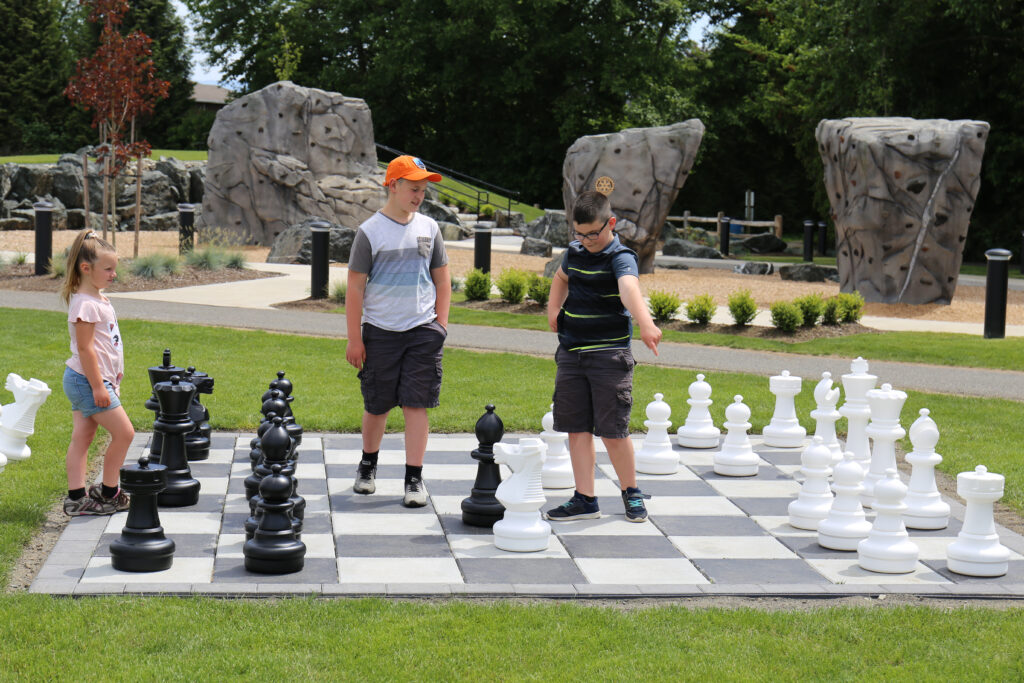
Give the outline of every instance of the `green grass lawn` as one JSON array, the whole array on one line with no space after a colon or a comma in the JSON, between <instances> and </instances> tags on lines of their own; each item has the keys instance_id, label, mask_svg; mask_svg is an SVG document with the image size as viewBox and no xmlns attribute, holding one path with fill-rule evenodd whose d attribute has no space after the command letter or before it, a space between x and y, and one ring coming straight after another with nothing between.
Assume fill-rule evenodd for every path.
<instances>
[{"instance_id":1,"label":"green grass lawn","mask_svg":"<svg viewBox=\"0 0 1024 683\"><path fill-rule=\"evenodd\" d=\"M151 159L158 159L162 156L171 157L184 161L205 161L208 157L208 152L204 150L176 150L152 149L150 155ZM24 155L0 157L0 163L36 164L47 163L57 163L60 154L37 154L35 155Z\"/></svg>"}]
</instances>

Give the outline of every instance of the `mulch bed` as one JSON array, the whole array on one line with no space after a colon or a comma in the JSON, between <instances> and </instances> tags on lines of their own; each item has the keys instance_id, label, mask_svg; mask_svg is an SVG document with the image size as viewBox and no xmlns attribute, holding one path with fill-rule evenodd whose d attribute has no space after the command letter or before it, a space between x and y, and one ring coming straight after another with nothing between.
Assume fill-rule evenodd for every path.
<instances>
[{"instance_id":1,"label":"mulch bed","mask_svg":"<svg viewBox=\"0 0 1024 683\"><path fill-rule=\"evenodd\" d=\"M116 281L103 292L111 293L145 291L249 280L267 277L278 277L277 273L270 273L248 269L223 268L216 270L209 270L183 265L179 273L153 279L130 275ZM62 279L47 275L34 275L34 265L7 265L0 268L0 289L27 291L58 292Z\"/></svg>"}]
</instances>

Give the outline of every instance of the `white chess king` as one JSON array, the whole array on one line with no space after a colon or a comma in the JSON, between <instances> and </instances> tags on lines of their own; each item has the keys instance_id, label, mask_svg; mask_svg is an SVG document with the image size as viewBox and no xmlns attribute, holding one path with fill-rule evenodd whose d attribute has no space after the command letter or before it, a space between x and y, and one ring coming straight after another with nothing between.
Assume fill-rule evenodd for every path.
<instances>
[{"instance_id":1,"label":"white chess king","mask_svg":"<svg viewBox=\"0 0 1024 683\"><path fill-rule=\"evenodd\" d=\"M499 464L506 464L512 471L512 475L500 483L494 495L505 508L504 518L494 523L493 530L495 544L499 549L517 552L536 552L546 550L549 544L551 532L550 524L542 519L540 509L547 501L542 488L542 470L545 456L543 442L537 438L521 438L518 446L499 442L494 444L494 461Z\"/></svg>"},{"instance_id":2,"label":"white chess king","mask_svg":"<svg viewBox=\"0 0 1024 683\"><path fill-rule=\"evenodd\" d=\"M5 388L15 395L15 403L4 405L0 411L0 454L13 461L27 459L31 454L31 450L27 444L27 440L34 432L34 423L37 412L51 392L46 383L34 378L27 381L15 373L10 373L6 379Z\"/></svg>"}]
</instances>

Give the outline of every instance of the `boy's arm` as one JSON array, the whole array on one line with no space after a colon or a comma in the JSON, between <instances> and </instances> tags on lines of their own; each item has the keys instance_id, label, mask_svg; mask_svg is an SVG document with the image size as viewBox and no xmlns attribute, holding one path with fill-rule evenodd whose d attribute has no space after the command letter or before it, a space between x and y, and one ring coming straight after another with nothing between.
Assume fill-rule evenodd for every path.
<instances>
[{"instance_id":1,"label":"boy's arm","mask_svg":"<svg viewBox=\"0 0 1024 683\"><path fill-rule=\"evenodd\" d=\"M559 267L555 272L549 294L547 310L549 327L553 332L557 332L557 317L568 295L568 279L564 271Z\"/></svg>"},{"instance_id":2,"label":"boy's arm","mask_svg":"<svg viewBox=\"0 0 1024 683\"><path fill-rule=\"evenodd\" d=\"M448 264L431 270L431 277L435 286L436 293L435 310L437 321L447 330L448 324L450 305L452 295L450 271Z\"/></svg>"},{"instance_id":3,"label":"boy's arm","mask_svg":"<svg viewBox=\"0 0 1024 683\"><path fill-rule=\"evenodd\" d=\"M348 342L346 352L346 360L357 369L361 369L366 358L365 349L361 336L361 320L363 309L363 300L368 274L354 271L350 268L348 271L345 304Z\"/></svg>"},{"instance_id":4,"label":"boy's arm","mask_svg":"<svg viewBox=\"0 0 1024 683\"><path fill-rule=\"evenodd\" d=\"M657 348L662 336L662 331L656 326L644 301L639 285L639 279L632 274L618 277L618 285L622 303L639 325L642 342L657 356L658 354Z\"/></svg>"}]
</instances>

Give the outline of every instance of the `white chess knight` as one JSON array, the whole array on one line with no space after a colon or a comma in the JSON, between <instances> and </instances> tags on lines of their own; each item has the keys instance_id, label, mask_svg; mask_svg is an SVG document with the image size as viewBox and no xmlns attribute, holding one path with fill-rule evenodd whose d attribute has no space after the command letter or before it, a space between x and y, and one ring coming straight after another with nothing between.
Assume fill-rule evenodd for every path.
<instances>
[{"instance_id":1,"label":"white chess knight","mask_svg":"<svg viewBox=\"0 0 1024 683\"><path fill-rule=\"evenodd\" d=\"M858 544L858 564L864 569L875 572L896 574L914 572L920 552L917 546L910 538L903 523L902 515L906 508L904 501L907 488L900 480L894 466L886 472L886 478L878 482L875 488L875 504L876 518L868 537Z\"/></svg>"},{"instance_id":2,"label":"white chess knight","mask_svg":"<svg viewBox=\"0 0 1024 683\"><path fill-rule=\"evenodd\" d=\"M635 455L635 468L637 472L648 474L673 474L677 472L679 463L679 455L673 451L669 434L671 409L669 405L663 401L663 394L655 393L653 402L649 403L646 408L646 414L648 418L644 423L647 430L642 446Z\"/></svg>"},{"instance_id":3,"label":"white chess knight","mask_svg":"<svg viewBox=\"0 0 1024 683\"><path fill-rule=\"evenodd\" d=\"M927 408L923 408L919 411L920 416L910 427L909 434L913 449L904 459L913 467L905 501L908 507L904 515L904 522L908 528L934 530L946 528L949 521L950 507L943 499L937 488L935 477L935 468L942 460L942 456L935 452L935 447L939 437L939 431Z\"/></svg>"},{"instance_id":4,"label":"white chess knight","mask_svg":"<svg viewBox=\"0 0 1024 683\"><path fill-rule=\"evenodd\" d=\"M817 530L820 522L827 517L833 503L833 493L829 486L828 479L832 473L831 462L831 452L821 436L814 436L811 444L802 452L802 466L801 471L805 478L797 499L788 504L789 524L797 529Z\"/></svg>"},{"instance_id":5,"label":"white chess knight","mask_svg":"<svg viewBox=\"0 0 1024 683\"><path fill-rule=\"evenodd\" d=\"M872 413L866 397L867 392L875 387L878 377L868 373L868 362L860 356L851 363L851 372L842 376L842 383L846 399L844 403L839 409L840 415L848 420L846 450L853 452L855 458L862 467L866 469L870 461L870 453L866 429Z\"/></svg>"},{"instance_id":6,"label":"white chess knight","mask_svg":"<svg viewBox=\"0 0 1024 683\"><path fill-rule=\"evenodd\" d=\"M15 402L4 406L0 412L0 454L13 461L27 459L31 454L31 450L27 444L27 440L34 432L34 423L37 412L51 392L50 388L43 382L34 378L27 381L15 373L10 373L6 379L5 388L14 394Z\"/></svg>"},{"instance_id":7,"label":"white chess knight","mask_svg":"<svg viewBox=\"0 0 1024 683\"><path fill-rule=\"evenodd\" d=\"M900 414L907 397L906 393L892 388L887 382L881 388L868 391L866 396L870 409L871 420L865 432L872 440L870 465L863 484L865 489L861 495L862 503L867 507L872 507L875 496L874 491L876 484L887 477L888 470L897 468L895 449L895 442L907 434L900 424Z\"/></svg>"},{"instance_id":8,"label":"white chess knight","mask_svg":"<svg viewBox=\"0 0 1024 683\"><path fill-rule=\"evenodd\" d=\"M735 395L734 402L725 409L726 420L724 424L727 433L720 450L714 453L714 464L713 471L717 474L725 476L755 476L758 472L761 458L754 452L747 432L751 426L749 419L751 412L749 407L744 404L742 395Z\"/></svg>"},{"instance_id":9,"label":"white chess knight","mask_svg":"<svg viewBox=\"0 0 1024 683\"><path fill-rule=\"evenodd\" d=\"M569 452L566 446L567 433L555 431L553 427L553 403L542 419L543 430L540 435L546 446L546 454L542 474L542 484L544 488L553 489L562 489L573 488L575 484Z\"/></svg>"},{"instance_id":10,"label":"white chess knight","mask_svg":"<svg viewBox=\"0 0 1024 683\"><path fill-rule=\"evenodd\" d=\"M677 442L679 446L690 448L713 448L718 446L721 434L720 430L714 425L709 408L713 402L710 398L712 391L711 385L705 381L705 375L698 374L695 381L689 385L688 392L690 397L687 402L691 408L683 425L677 429Z\"/></svg>"},{"instance_id":11,"label":"white chess knight","mask_svg":"<svg viewBox=\"0 0 1024 683\"><path fill-rule=\"evenodd\" d=\"M770 391L776 396L776 403L774 413L769 423L763 430L764 444L772 447L795 448L803 446L806 435L806 429L799 424L795 408L795 397L801 390L802 378L798 376L791 376L788 370L784 370L780 375L770 377L769 384Z\"/></svg>"},{"instance_id":12,"label":"white chess knight","mask_svg":"<svg viewBox=\"0 0 1024 683\"><path fill-rule=\"evenodd\" d=\"M872 525L867 519L860 500L864 470L856 460L852 451L845 451L843 460L834 467L833 475L835 496L827 517L818 523L818 544L828 549L847 551L855 551L860 541L867 537L871 530Z\"/></svg>"},{"instance_id":13,"label":"white chess knight","mask_svg":"<svg viewBox=\"0 0 1024 683\"><path fill-rule=\"evenodd\" d=\"M496 522L493 527L495 545L500 549L517 552L536 552L548 549L551 532L550 524L542 519L540 508L547 502L542 487L542 470L545 456L543 443L539 438L521 438L518 446L499 442L494 444L494 461L499 464L506 464L512 471L512 475L502 481L496 489L495 496L505 508L504 518Z\"/></svg>"},{"instance_id":14,"label":"white chess knight","mask_svg":"<svg viewBox=\"0 0 1024 683\"><path fill-rule=\"evenodd\" d=\"M842 416L836 408L841 390L837 387L833 388L833 382L831 372L822 372L822 378L815 387L814 394L816 409L810 412L810 417L816 421L815 436L821 436L825 445L830 449L832 465L838 464L842 460L843 452L838 440L835 428L835 422Z\"/></svg>"},{"instance_id":15,"label":"white chess knight","mask_svg":"<svg viewBox=\"0 0 1024 683\"><path fill-rule=\"evenodd\" d=\"M963 526L956 540L947 546L947 566L950 571L969 576L990 577L1001 576L1008 573L1010 550L1001 544L994 525L993 504L1002 497L1004 489L1004 476L988 472L986 466L980 465L972 472L961 472L957 478L957 492L967 503Z\"/></svg>"}]
</instances>

